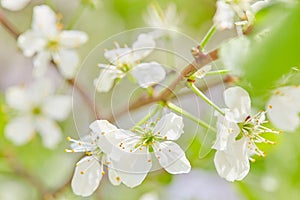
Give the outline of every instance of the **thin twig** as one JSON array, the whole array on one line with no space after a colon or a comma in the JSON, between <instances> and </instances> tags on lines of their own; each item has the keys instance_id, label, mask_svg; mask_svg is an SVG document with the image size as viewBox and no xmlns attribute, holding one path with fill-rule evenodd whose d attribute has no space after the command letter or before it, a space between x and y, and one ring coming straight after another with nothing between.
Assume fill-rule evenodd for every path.
<instances>
[{"instance_id":1,"label":"thin twig","mask_svg":"<svg viewBox=\"0 0 300 200\"><path fill-rule=\"evenodd\" d=\"M11 34L16 40L19 37L20 33L15 27L15 26L10 23L6 18L2 10L0 8L0 25L1 23L3 27L4 25L4 29L5 27L10 34L11 32Z\"/></svg>"}]
</instances>

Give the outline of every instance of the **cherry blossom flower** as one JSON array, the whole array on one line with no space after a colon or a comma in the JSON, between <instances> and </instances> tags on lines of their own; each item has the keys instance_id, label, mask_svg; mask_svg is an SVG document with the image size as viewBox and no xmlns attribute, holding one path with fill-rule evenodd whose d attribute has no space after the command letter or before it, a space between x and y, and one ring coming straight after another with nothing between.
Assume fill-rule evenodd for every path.
<instances>
[{"instance_id":1,"label":"cherry blossom flower","mask_svg":"<svg viewBox=\"0 0 300 200\"><path fill-rule=\"evenodd\" d=\"M299 118L300 108L300 87L298 86L286 86L276 89L273 93L273 94L267 104L267 114L270 121L278 128L282 130L292 132L296 130L299 126L300 122Z\"/></svg>"},{"instance_id":2,"label":"cherry blossom flower","mask_svg":"<svg viewBox=\"0 0 300 200\"><path fill-rule=\"evenodd\" d=\"M167 34L168 34L168 32L164 30L178 31L178 26L181 22L181 18L177 11L176 5L173 3L168 4L166 9L165 10L161 10L159 6L154 3L152 3L148 8L147 13L144 17L146 23L151 27L158 28L158 29L150 33L154 38L158 38Z\"/></svg>"},{"instance_id":3,"label":"cherry blossom flower","mask_svg":"<svg viewBox=\"0 0 300 200\"><path fill-rule=\"evenodd\" d=\"M48 148L54 148L61 140L61 130L55 121L61 121L67 118L71 110L71 97L66 95L53 95L54 89L52 83L47 79L40 79L27 86L13 86L7 89L6 94L6 101L9 106L17 111L17 115L5 126L5 136L9 139L16 145L22 145L30 141L37 131L41 136L44 146Z\"/></svg>"},{"instance_id":4,"label":"cherry blossom flower","mask_svg":"<svg viewBox=\"0 0 300 200\"><path fill-rule=\"evenodd\" d=\"M174 141L178 139L183 132L183 122L181 117L171 113L169 113L160 120L146 125L145 129L137 128L135 129L136 133L128 130L119 129L112 138L107 138L107 140L103 140L103 146L110 147L105 151L109 153L111 160L123 183L130 187L134 187L140 185L147 175L152 166L152 160L151 153L154 152L154 154L161 166L169 173L174 174L188 173L191 168L190 164L185 155L184 151Z\"/></svg>"},{"instance_id":5,"label":"cherry blossom flower","mask_svg":"<svg viewBox=\"0 0 300 200\"><path fill-rule=\"evenodd\" d=\"M217 123L217 137L213 148L217 150L214 160L215 166L219 175L229 181L242 180L248 173L250 169L249 160L254 160L251 156L255 154L259 156L265 156L265 153L257 147L256 143L263 143L274 144L274 142L267 140L260 135L267 132L276 134L280 132L274 131L262 125L267 122L265 118L265 112L261 112L251 117L251 101L247 92L240 87L232 87L224 91L224 97L227 108L224 108L225 116L217 113L218 120Z\"/></svg>"},{"instance_id":6,"label":"cherry blossom flower","mask_svg":"<svg viewBox=\"0 0 300 200\"><path fill-rule=\"evenodd\" d=\"M17 11L22 9L31 1L29 0L1 0L1 3L2 7L3 7L9 10L13 11Z\"/></svg>"},{"instance_id":7,"label":"cherry blossom flower","mask_svg":"<svg viewBox=\"0 0 300 200\"><path fill-rule=\"evenodd\" d=\"M261 9L269 4L269 0L263 0L259 1L253 0L240 0L236 1L232 0L218 0L216 3L217 9L215 15L213 19L214 23L219 30L230 29L234 28L235 25L244 25L248 26L249 25L254 21L254 17L255 13L259 11Z\"/></svg>"},{"instance_id":8,"label":"cherry blossom flower","mask_svg":"<svg viewBox=\"0 0 300 200\"><path fill-rule=\"evenodd\" d=\"M73 78L76 72L76 70L79 64L79 57L77 53L74 49L80 46L85 43L88 39L87 34L81 31L67 30L62 30L62 25L58 21L56 14L46 5L43 5L34 7L33 14L33 18L32 25L31 29L20 35L18 39L18 45L22 50L24 55L28 57L34 56L34 62L33 60L34 67L33 74L37 77L44 75L48 67L51 60L57 65L58 69L62 75L66 78Z\"/></svg>"},{"instance_id":9,"label":"cherry blossom flower","mask_svg":"<svg viewBox=\"0 0 300 200\"><path fill-rule=\"evenodd\" d=\"M94 84L98 92L108 92L112 88L115 83L116 79L121 79L129 73L130 73L141 87L146 88L163 80L165 77L166 72L162 66L156 62L140 63L141 60L151 53L151 52L155 46L155 42L151 36L146 34L140 34L138 38L133 44L131 48L127 47L121 48L118 45L116 49L106 51L104 57L109 60L110 64L99 64L99 67L102 69L98 78L94 80Z\"/></svg>"},{"instance_id":10,"label":"cherry blossom flower","mask_svg":"<svg viewBox=\"0 0 300 200\"><path fill-rule=\"evenodd\" d=\"M108 169L108 177L110 181L113 185L118 185L122 182L117 172L112 165L109 155L106 154L102 151L100 142L103 138L104 132L106 135L113 134L117 131L116 127L105 120L100 120L93 122L90 126L92 132L84 137L80 140L75 140L68 137L67 139L72 142L70 151L69 149L64 150L67 152L85 152L86 156L81 159L76 165L74 173L71 184L73 192L77 195L84 196L89 196L97 189L102 178L105 173L104 169L104 165L106 165Z\"/></svg>"}]
</instances>

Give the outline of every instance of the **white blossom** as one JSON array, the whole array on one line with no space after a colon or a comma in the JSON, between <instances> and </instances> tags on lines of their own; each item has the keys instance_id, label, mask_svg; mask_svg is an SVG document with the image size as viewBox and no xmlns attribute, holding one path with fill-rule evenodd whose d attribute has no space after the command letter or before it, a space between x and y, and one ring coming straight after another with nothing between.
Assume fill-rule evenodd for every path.
<instances>
[{"instance_id":1,"label":"white blossom","mask_svg":"<svg viewBox=\"0 0 300 200\"><path fill-rule=\"evenodd\" d=\"M150 33L154 38L158 38L167 34L169 33L165 30L178 31L178 25L180 24L181 20L181 16L178 14L177 9L175 4L173 3L168 4L166 9L164 10L163 10L154 3L148 7L147 13L144 17L146 23L151 27L158 28L158 29Z\"/></svg>"},{"instance_id":2,"label":"white blossom","mask_svg":"<svg viewBox=\"0 0 300 200\"><path fill-rule=\"evenodd\" d=\"M267 114L270 121L278 128L282 130L292 132L296 130L299 126L300 122L299 118L300 108L300 87L298 86L286 86L276 89L273 93L273 94L267 104Z\"/></svg>"},{"instance_id":3,"label":"white blossom","mask_svg":"<svg viewBox=\"0 0 300 200\"><path fill-rule=\"evenodd\" d=\"M5 126L5 136L9 139L16 145L22 145L30 141L37 131L41 136L44 146L48 148L54 148L61 140L61 130L55 121L61 121L67 118L71 110L71 97L66 95L53 95L54 89L52 83L47 79L40 79L27 86L22 85L20 86L13 86L7 89L5 96L6 97L6 101L9 106L17 111L17 115Z\"/></svg>"},{"instance_id":4,"label":"white blossom","mask_svg":"<svg viewBox=\"0 0 300 200\"><path fill-rule=\"evenodd\" d=\"M248 26L253 23L255 14L261 9L266 6L270 3L269 0L237 0L239 1L231 0L219 0L215 3L217 7L215 15L213 19L214 23L218 30L230 29L234 28L235 25L244 25Z\"/></svg>"},{"instance_id":5,"label":"white blossom","mask_svg":"<svg viewBox=\"0 0 300 200\"><path fill-rule=\"evenodd\" d=\"M107 60L111 63L109 64L98 64L101 69L100 74L98 78L94 80L94 84L98 92L108 92L112 88L115 83L116 79L121 79L129 73L130 73L141 87L146 88L163 80L166 74L164 69L161 65L156 62L141 63L141 60L151 53L155 46L155 42L151 36L146 34L140 34L137 39L133 44L131 48L127 47L120 48L122 47L117 46L117 48L112 50L106 51L104 55Z\"/></svg>"},{"instance_id":6,"label":"white blossom","mask_svg":"<svg viewBox=\"0 0 300 200\"><path fill-rule=\"evenodd\" d=\"M153 151L156 158L157 158L161 166L169 173L174 174L188 173L191 168L190 164L185 155L184 151L174 141L178 139L183 132L183 125L182 118L172 113L166 115L156 123L154 122L147 125L144 129L136 128L134 132L121 129L117 131L114 137L103 140L103 146L110 147L106 150L111 157L111 161L115 167L123 183L130 187L138 186L146 177L152 166L152 159L151 154Z\"/></svg>"},{"instance_id":7,"label":"white blossom","mask_svg":"<svg viewBox=\"0 0 300 200\"><path fill-rule=\"evenodd\" d=\"M18 45L22 50L24 55L28 57L34 56L34 62L33 60L34 67L33 74L37 77L44 75L49 65L51 60L57 65L58 69L62 75L66 78L74 78L77 68L79 64L79 57L77 53L74 49L80 46L85 43L88 39L87 34L81 31L67 30L62 30L62 25L58 21L56 14L46 5L42 5L34 7L33 14L33 19L31 29L20 35L18 39Z\"/></svg>"},{"instance_id":8,"label":"white blossom","mask_svg":"<svg viewBox=\"0 0 300 200\"><path fill-rule=\"evenodd\" d=\"M265 119L265 112L260 112L252 117L251 112L251 101L247 92L240 87L232 87L224 91L224 98L227 108L224 108L225 116L217 113L218 120L217 123L217 137L213 148L217 150L214 160L215 166L219 175L229 181L242 180L248 173L250 169L249 160L254 160L250 157L255 154L259 156L265 156L265 153L257 147L256 143L265 143L274 144L274 143L262 137L261 134L266 132L275 133L279 133L278 131L274 131L262 125L267 122Z\"/></svg>"},{"instance_id":9,"label":"white blossom","mask_svg":"<svg viewBox=\"0 0 300 200\"><path fill-rule=\"evenodd\" d=\"M110 181L113 185L118 185L122 182L117 172L114 168L112 164L108 155L102 151L101 146L101 140L104 140L103 135L113 135L118 129L107 121L105 120L97 120L90 125L90 129L93 131L88 135L84 136L81 140L75 140L68 137L67 139L72 142L71 149L66 149L65 152L85 152L86 156L81 159L76 165L76 166L72 180L71 185L73 191L76 195L85 196L83 197L89 196L97 189L102 178L105 173L104 168L104 164L108 169L108 177Z\"/></svg>"},{"instance_id":10,"label":"white blossom","mask_svg":"<svg viewBox=\"0 0 300 200\"><path fill-rule=\"evenodd\" d=\"M29 0L1 0L1 4L3 8L13 11L17 11L22 9L31 1Z\"/></svg>"}]
</instances>

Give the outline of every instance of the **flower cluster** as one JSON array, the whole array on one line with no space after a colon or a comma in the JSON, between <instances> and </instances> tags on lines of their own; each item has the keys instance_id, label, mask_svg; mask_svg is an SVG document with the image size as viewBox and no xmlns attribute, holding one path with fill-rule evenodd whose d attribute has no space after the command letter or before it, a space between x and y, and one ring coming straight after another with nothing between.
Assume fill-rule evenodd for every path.
<instances>
[{"instance_id":1,"label":"flower cluster","mask_svg":"<svg viewBox=\"0 0 300 200\"><path fill-rule=\"evenodd\" d=\"M162 119L156 122L147 123L144 128L137 127L132 131L119 129L105 120L97 120L90 125L91 133L83 138L79 141L68 138L73 143L70 150L66 148L66 152L85 152L86 156L77 163L72 182L72 188L75 194L83 196L89 196L96 190L102 177L105 173L103 165L106 165L110 182L114 185L118 185L122 183L129 187L135 187L141 184L150 170L152 166L153 159L156 158L162 167L169 173L174 174L188 173L191 168L190 164L185 155L184 151L174 141L178 139L183 132L183 122L181 117L173 113L170 113L163 116Z\"/></svg>"}]
</instances>

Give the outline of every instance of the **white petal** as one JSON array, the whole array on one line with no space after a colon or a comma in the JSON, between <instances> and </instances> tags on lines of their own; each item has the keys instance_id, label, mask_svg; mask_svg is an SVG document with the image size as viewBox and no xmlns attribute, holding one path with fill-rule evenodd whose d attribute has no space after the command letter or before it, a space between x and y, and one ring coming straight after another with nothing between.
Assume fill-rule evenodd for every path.
<instances>
[{"instance_id":1,"label":"white petal","mask_svg":"<svg viewBox=\"0 0 300 200\"><path fill-rule=\"evenodd\" d=\"M88 36L85 32L79 31L75 31L71 30L73 31L62 31L60 35L60 43L63 47L68 48L76 48L82 45L87 42L88 38Z\"/></svg>"},{"instance_id":2,"label":"white petal","mask_svg":"<svg viewBox=\"0 0 300 200\"><path fill-rule=\"evenodd\" d=\"M118 128L106 120L95 120L97 121L92 122L89 127L92 130L92 134L93 140L97 140L98 141L98 145L100 148L104 153L109 154L112 150L117 144L120 140L117 140L115 137L115 133L118 129Z\"/></svg>"},{"instance_id":3,"label":"white petal","mask_svg":"<svg viewBox=\"0 0 300 200\"><path fill-rule=\"evenodd\" d=\"M18 45L21 49L23 51L24 55L28 57L32 57L36 52L42 51L46 44L47 43L44 37L43 37L37 32L29 30L22 34L18 37Z\"/></svg>"},{"instance_id":4,"label":"white petal","mask_svg":"<svg viewBox=\"0 0 300 200\"><path fill-rule=\"evenodd\" d=\"M232 29L234 26L234 12L230 5L221 0L218 0L216 4L217 5L217 9L215 14L213 18L214 23L217 27L219 30L228 29Z\"/></svg>"},{"instance_id":5,"label":"white petal","mask_svg":"<svg viewBox=\"0 0 300 200\"><path fill-rule=\"evenodd\" d=\"M147 174L151 168L152 164L150 156L147 151L148 150L144 147L141 149L139 149L133 152L127 152L123 151L120 149L115 148L111 155L111 160L113 164L114 169L115 169L120 177L122 182L127 186L132 188L137 186L141 184L147 175Z\"/></svg>"},{"instance_id":6,"label":"white petal","mask_svg":"<svg viewBox=\"0 0 300 200\"><path fill-rule=\"evenodd\" d=\"M108 171L108 177L111 183L116 186L121 184L121 180L119 175L118 174L113 168L109 168Z\"/></svg>"},{"instance_id":7,"label":"white petal","mask_svg":"<svg viewBox=\"0 0 300 200\"><path fill-rule=\"evenodd\" d=\"M62 138L62 135L60 127L52 120L47 118L41 117L39 117L36 121L36 127L41 136L44 146L48 148L55 148Z\"/></svg>"},{"instance_id":8,"label":"white petal","mask_svg":"<svg viewBox=\"0 0 300 200\"><path fill-rule=\"evenodd\" d=\"M14 119L6 125L5 130L5 136L10 140L16 145L22 145L28 142L32 137L34 133L35 127L34 129L34 124L32 120L29 116L25 116L23 117L19 117Z\"/></svg>"},{"instance_id":9,"label":"white petal","mask_svg":"<svg viewBox=\"0 0 300 200\"><path fill-rule=\"evenodd\" d=\"M283 87L276 90L275 93L270 99L267 105L267 113L268 117L270 120L276 127L285 131L289 131L291 132L295 131L298 127L300 123L299 117L300 109L300 87L289 86L287 87Z\"/></svg>"},{"instance_id":10,"label":"white petal","mask_svg":"<svg viewBox=\"0 0 300 200\"><path fill-rule=\"evenodd\" d=\"M135 61L136 60L140 60L142 59L151 53L155 47L155 42L153 38L150 34L141 34L137 37L139 38L133 43L132 48L134 52Z\"/></svg>"},{"instance_id":11,"label":"white petal","mask_svg":"<svg viewBox=\"0 0 300 200\"><path fill-rule=\"evenodd\" d=\"M50 64L51 56L51 54L50 53L45 51L41 51L34 57L33 66L34 64L33 73L34 77L40 77L45 75L48 68Z\"/></svg>"},{"instance_id":12,"label":"white petal","mask_svg":"<svg viewBox=\"0 0 300 200\"><path fill-rule=\"evenodd\" d=\"M42 34L47 35L51 36L56 35L58 31L56 26L57 24L56 14L51 10L51 8L46 5L41 5L39 6L35 6L33 10L33 14L32 29L39 32L44 33Z\"/></svg>"},{"instance_id":13,"label":"white petal","mask_svg":"<svg viewBox=\"0 0 300 200\"><path fill-rule=\"evenodd\" d=\"M76 164L76 166L71 185L73 192L77 195L83 196L84 197L89 196L97 189L102 178L102 175L103 165L100 165L99 161L95 158L93 156L87 157L87 156L83 158Z\"/></svg>"},{"instance_id":14,"label":"white petal","mask_svg":"<svg viewBox=\"0 0 300 200\"><path fill-rule=\"evenodd\" d=\"M5 93L5 96L7 104L12 108L22 111L27 111L31 109L30 101L29 97L30 98L27 93L27 87L17 86L12 86L7 89Z\"/></svg>"},{"instance_id":15,"label":"white petal","mask_svg":"<svg viewBox=\"0 0 300 200\"><path fill-rule=\"evenodd\" d=\"M31 1L29 0L2 0L1 3L3 7L9 10L13 11L17 11L22 9Z\"/></svg>"},{"instance_id":16,"label":"white petal","mask_svg":"<svg viewBox=\"0 0 300 200\"><path fill-rule=\"evenodd\" d=\"M231 144L229 148L225 151L217 151L215 155L214 161L216 169L219 175L224 178L228 181L242 180L248 173L250 169L247 146L248 144L246 139L242 139L240 140L235 142Z\"/></svg>"},{"instance_id":17,"label":"white petal","mask_svg":"<svg viewBox=\"0 0 300 200\"><path fill-rule=\"evenodd\" d=\"M163 80L164 80L166 73L163 67L159 64L155 62L150 62L152 63L143 63L138 65L131 70L131 72L134 77L137 81L140 86L144 88L146 88L150 86L160 82Z\"/></svg>"},{"instance_id":18,"label":"white petal","mask_svg":"<svg viewBox=\"0 0 300 200\"><path fill-rule=\"evenodd\" d=\"M159 136L163 137L167 137L167 140L176 140L180 137L183 132L183 128L184 126L182 117L177 115L173 113L169 113L169 114L164 115L161 120L158 121L154 129L154 131L155 133L160 132Z\"/></svg>"},{"instance_id":19,"label":"white petal","mask_svg":"<svg viewBox=\"0 0 300 200\"><path fill-rule=\"evenodd\" d=\"M169 141L164 141L166 142L155 143L153 146L155 154L161 166L168 172L172 174L176 174L189 173L191 169L191 167L190 163L187 159L184 152L180 147L180 146L173 142Z\"/></svg>"},{"instance_id":20,"label":"white petal","mask_svg":"<svg viewBox=\"0 0 300 200\"><path fill-rule=\"evenodd\" d=\"M118 49L109 50L104 53L104 57L109 60L109 62L115 65L126 64L132 65L132 64L136 62L136 60L133 54L133 50L130 48L116 48Z\"/></svg>"},{"instance_id":21,"label":"white petal","mask_svg":"<svg viewBox=\"0 0 300 200\"><path fill-rule=\"evenodd\" d=\"M107 65L108 67L100 72L100 74L98 78L94 80L94 85L96 88L98 92L107 92L113 87L116 78L120 78L124 76L125 74L119 70L118 70L113 66Z\"/></svg>"},{"instance_id":22,"label":"white petal","mask_svg":"<svg viewBox=\"0 0 300 200\"><path fill-rule=\"evenodd\" d=\"M80 63L78 54L75 51L71 50L67 50L63 49L59 51L57 55L53 56L54 61L58 66L58 68L60 72L65 78L69 79L74 78L75 74L76 74L77 68L79 64Z\"/></svg>"},{"instance_id":23,"label":"white petal","mask_svg":"<svg viewBox=\"0 0 300 200\"><path fill-rule=\"evenodd\" d=\"M251 113L251 101L249 95L247 91L240 87L233 87L226 89L224 92L224 97L225 103L232 111L237 113L235 116L237 117L236 120L242 122L240 121L244 121Z\"/></svg>"},{"instance_id":24,"label":"white petal","mask_svg":"<svg viewBox=\"0 0 300 200\"><path fill-rule=\"evenodd\" d=\"M216 139L215 143L212 148L219 150L226 150L228 145L230 145L235 139L240 132L240 129L236 123L229 120L228 119L225 115L225 117L222 115L218 113L217 116L218 116L217 127L217 132Z\"/></svg>"},{"instance_id":25,"label":"white petal","mask_svg":"<svg viewBox=\"0 0 300 200\"><path fill-rule=\"evenodd\" d=\"M66 119L70 113L71 109L72 101L71 97L66 95L54 95L56 96L52 96L48 97L44 103L43 108L43 114L44 112L47 116L52 118L53 119L61 121L62 120Z\"/></svg>"},{"instance_id":26,"label":"white petal","mask_svg":"<svg viewBox=\"0 0 300 200\"><path fill-rule=\"evenodd\" d=\"M28 89L28 95L33 106L40 106L41 102L42 104L46 98L54 92L54 86L52 80L44 77L40 77L42 78L37 79L33 82L30 85Z\"/></svg>"}]
</instances>

